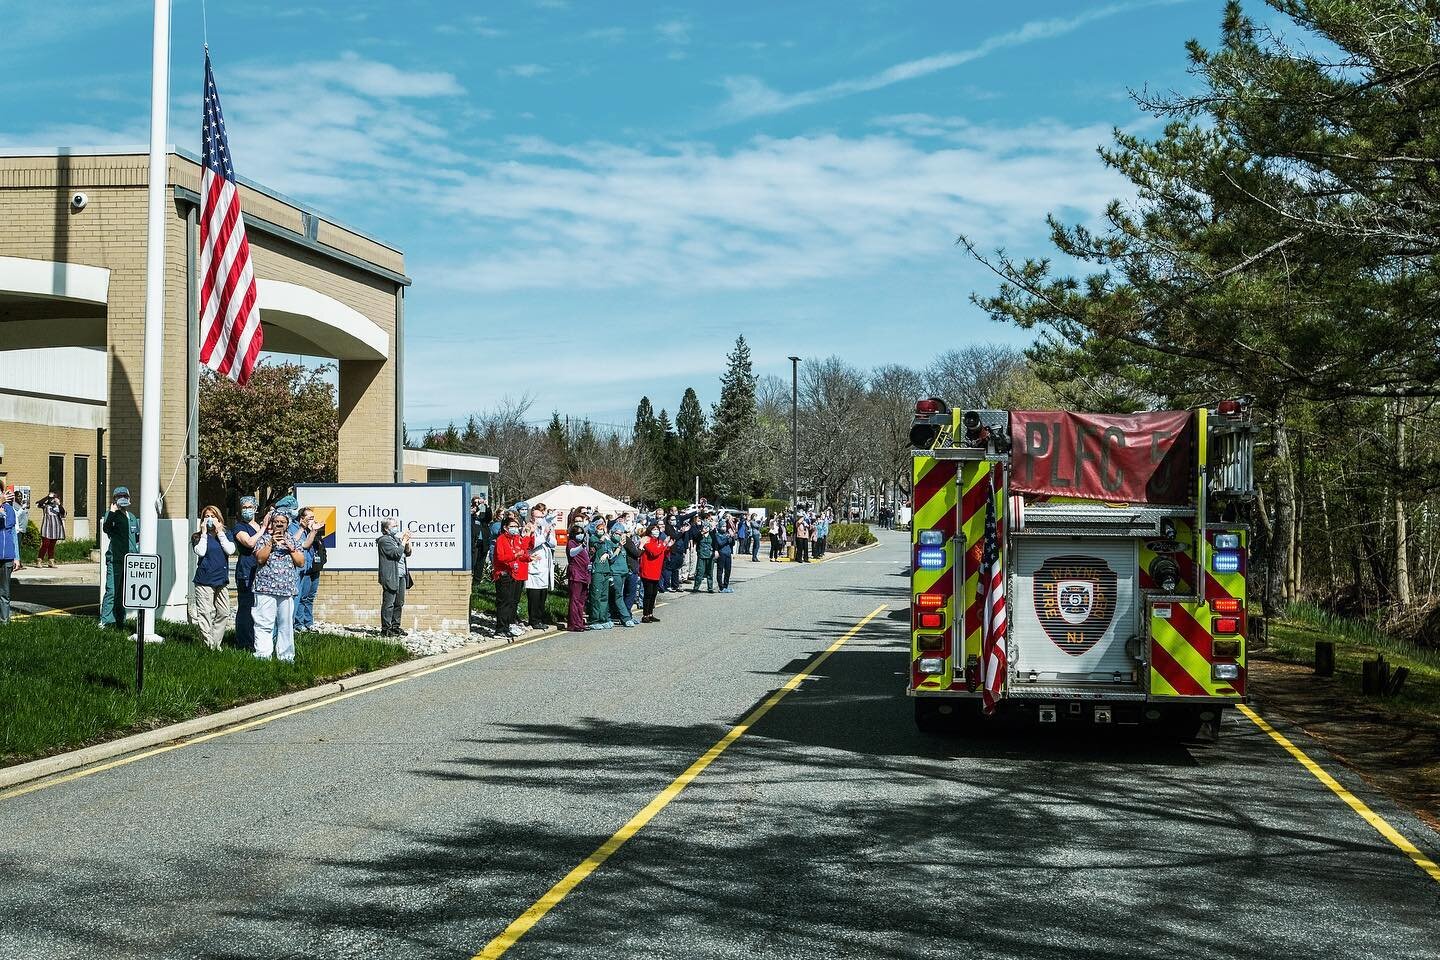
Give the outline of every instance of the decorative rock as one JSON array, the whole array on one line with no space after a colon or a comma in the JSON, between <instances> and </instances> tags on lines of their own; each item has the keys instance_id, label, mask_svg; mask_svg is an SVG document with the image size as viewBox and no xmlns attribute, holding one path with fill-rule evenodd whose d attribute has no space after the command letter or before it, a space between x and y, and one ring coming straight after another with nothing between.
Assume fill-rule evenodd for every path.
<instances>
[{"instance_id":1,"label":"decorative rock","mask_svg":"<svg viewBox=\"0 0 1440 960\"><path fill-rule=\"evenodd\" d=\"M396 643L404 647L414 656L430 656L455 650L485 638L484 634L472 631L469 635L441 631L409 630L406 637L380 637L379 628L371 624L361 625L344 625L316 620L314 627L315 631L341 635L364 636L383 641Z\"/></svg>"}]
</instances>

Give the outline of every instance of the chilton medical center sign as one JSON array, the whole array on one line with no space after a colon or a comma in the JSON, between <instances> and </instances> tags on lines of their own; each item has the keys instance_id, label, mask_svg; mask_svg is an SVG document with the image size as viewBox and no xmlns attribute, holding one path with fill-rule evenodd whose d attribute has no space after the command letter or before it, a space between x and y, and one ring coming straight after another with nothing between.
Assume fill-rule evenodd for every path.
<instances>
[{"instance_id":1,"label":"chilton medical center sign","mask_svg":"<svg viewBox=\"0 0 1440 960\"><path fill-rule=\"evenodd\" d=\"M466 484L315 484L296 486L296 498L301 506L312 508L323 525L328 556L326 571L376 571L379 563L376 545L384 520L395 519L410 536L412 555L406 562L410 571L457 571L470 569L468 490Z\"/></svg>"}]
</instances>

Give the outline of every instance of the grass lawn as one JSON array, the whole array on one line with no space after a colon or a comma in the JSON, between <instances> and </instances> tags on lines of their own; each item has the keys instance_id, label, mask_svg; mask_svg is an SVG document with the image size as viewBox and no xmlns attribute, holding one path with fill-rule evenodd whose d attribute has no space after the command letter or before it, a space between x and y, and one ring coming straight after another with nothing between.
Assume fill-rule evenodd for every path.
<instances>
[{"instance_id":1,"label":"grass lawn","mask_svg":"<svg viewBox=\"0 0 1440 960\"><path fill-rule=\"evenodd\" d=\"M410 659L407 651L400 645L364 638L302 633L297 639L297 661L291 665L257 660L251 653L227 647L215 653L202 646L197 630L186 624L160 622L159 631L167 642L146 647L144 696L135 698L135 646L126 633L116 629L101 630L91 618L45 616L16 619L0 630L0 766L14 764L194 717Z\"/></svg>"},{"instance_id":2,"label":"grass lawn","mask_svg":"<svg viewBox=\"0 0 1440 960\"><path fill-rule=\"evenodd\" d=\"M1309 605L1299 604L1292 607L1283 621L1272 621L1268 626L1268 646L1257 654L1288 662L1313 666L1316 641L1329 640L1335 643L1335 678L1339 687L1360 696L1362 663L1382 653L1393 669L1402 666L1411 670L1405 686L1397 696L1370 701L1399 713L1433 718L1440 715L1440 650L1420 647L1388 635L1368 623L1337 618Z\"/></svg>"},{"instance_id":3,"label":"grass lawn","mask_svg":"<svg viewBox=\"0 0 1440 960\"><path fill-rule=\"evenodd\" d=\"M496 603L495 584L488 578L481 583L472 586L471 603L471 610L494 617ZM546 609L551 622L562 625L567 621L569 606L569 595L552 590L547 598ZM528 600L522 592L518 607L519 615L523 618L528 617Z\"/></svg>"}]
</instances>

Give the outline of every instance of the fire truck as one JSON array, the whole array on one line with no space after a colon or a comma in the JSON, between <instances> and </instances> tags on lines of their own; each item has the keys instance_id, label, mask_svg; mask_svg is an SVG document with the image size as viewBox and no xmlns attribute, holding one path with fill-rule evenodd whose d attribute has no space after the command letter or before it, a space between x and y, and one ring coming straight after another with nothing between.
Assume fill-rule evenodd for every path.
<instances>
[{"instance_id":1,"label":"fire truck","mask_svg":"<svg viewBox=\"0 0 1440 960\"><path fill-rule=\"evenodd\" d=\"M1246 577L1250 530L1245 521L1255 494L1253 475L1254 432L1246 399L1232 399L1188 410L1115 415L1019 410L953 410L937 397L918 401L910 438L913 449L910 694L918 727L927 732L979 723L994 713L1042 724L1144 725L1186 739L1208 726L1218 736L1223 709L1245 701L1248 624Z\"/></svg>"}]
</instances>

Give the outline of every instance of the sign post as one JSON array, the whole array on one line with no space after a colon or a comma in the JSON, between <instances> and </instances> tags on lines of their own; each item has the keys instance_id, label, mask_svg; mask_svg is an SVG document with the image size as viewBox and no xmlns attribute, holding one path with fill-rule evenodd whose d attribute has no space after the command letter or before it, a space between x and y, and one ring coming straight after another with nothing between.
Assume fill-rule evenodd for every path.
<instances>
[{"instance_id":1,"label":"sign post","mask_svg":"<svg viewBox=\"0 0 1440 960\"><path fill-rule=\"evenodd\" d=\"M158 610L161 579L161 557L157 554L125 554L121 589L122 609L136 610L137 623L136 636L136 691L138 697L143 689L145 639L146 635L146 612Z\"/></svg>"}]
</instances>

